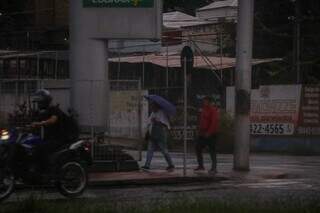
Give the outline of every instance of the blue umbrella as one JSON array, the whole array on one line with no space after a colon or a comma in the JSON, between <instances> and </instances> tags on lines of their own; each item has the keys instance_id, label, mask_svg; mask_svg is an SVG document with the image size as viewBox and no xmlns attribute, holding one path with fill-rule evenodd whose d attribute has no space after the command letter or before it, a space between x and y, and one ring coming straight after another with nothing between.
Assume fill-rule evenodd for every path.
<instances>
[{"instance_id":1,"label":"blue umbrella","mask_svg":"<svg viewBox=\"0 0 320 213\"><path fill-rule=\"evenodd\" d=\"M169 116L174 116L176 113L176 109L175 105L170 102L162 97L157 95L149 95L144 97L150 101L154 102L159 105L164 112Z\"/></svg>"}]
</instances>

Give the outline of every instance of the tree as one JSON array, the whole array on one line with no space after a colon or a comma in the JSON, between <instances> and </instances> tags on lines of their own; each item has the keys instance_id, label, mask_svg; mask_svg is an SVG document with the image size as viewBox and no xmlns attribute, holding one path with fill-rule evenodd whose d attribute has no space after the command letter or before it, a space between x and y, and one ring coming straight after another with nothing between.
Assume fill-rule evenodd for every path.
<instances>
[{"instance_id":1,"label":"tree","mask_svg":"<svg viewBox=\"0 0 320 213\"><path fill-rule=\"evenodd\" d=\"M320 56L320 39L319 35L320 31L320 0L304 0L302 5L302 0L300 0L300 7L296 2L297 0L284 0L280 1L260 0L256 0L255 5L255 25L254 48L254 57L259 58L280 57L285 59L286 68L288 73L292 75L296 75L294 66L296 62L294 56L296 49L295 43L296 45L297 38L294 30L298 19L301 25L301 36L300 40L301 46L300 50L301 56L301 61L302 83L313 83L320 82L319 68ZM299 13L297 14L296 5L298 8Z\"/></svg>"}]
</instances>

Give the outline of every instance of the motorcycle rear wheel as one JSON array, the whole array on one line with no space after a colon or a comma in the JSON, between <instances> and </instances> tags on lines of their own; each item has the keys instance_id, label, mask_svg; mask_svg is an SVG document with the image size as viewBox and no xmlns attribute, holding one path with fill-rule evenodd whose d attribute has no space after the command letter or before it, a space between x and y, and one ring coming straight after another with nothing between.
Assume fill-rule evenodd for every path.
<instances>
[{"instance_id":1,"label":"motorcycle rear wheel","mask_svg":"<svg viewBox=\"0 0 320 213\"><path fill-rule=\"evenodd\" d=\"M60 193L66 197L71 198L80 197L78 196L82 195L87 186L88 182L88 177L87 172L84 166L79 163L74 161L75 162L69 162L65 163L60 167L59 172L59 177L56 185Z\"/></svg>"}]
</instances>

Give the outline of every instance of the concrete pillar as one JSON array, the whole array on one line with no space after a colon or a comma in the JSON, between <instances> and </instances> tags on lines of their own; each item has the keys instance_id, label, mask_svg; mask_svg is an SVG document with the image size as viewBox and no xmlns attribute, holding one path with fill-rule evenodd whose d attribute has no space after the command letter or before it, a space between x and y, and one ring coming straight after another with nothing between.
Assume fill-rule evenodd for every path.
<instances>
[{"instance_id":1,"label":"concrete pillar","mask_svg":"<svg viewBox=\"0 0 320 213\"><path fill-rule=\"evenodd\" d=\"M82 10L82 1L70 1L70 65L72 85L71 94L71 106L79 114L79 123L82 129L98 131L105 131L106 129L108 117L108 104L109 96L108 75L107 52L107 44L106 40L98 40L90 37L91 26L94 20L90 20Z\"/></svg>"},{"instance_id":2,"label":"concrete pillar","mask_svg":"<svg viewBox=\"0 0 320 213\"><path fill-rule=\"evenodd\" d=\"M235 128L235 135L234 158L234 170L249 170L250 166L249 155L250 157L250 102L251 86L252 64L252 52L253 32L253 28L254 0L240 0L239 3L238 15L237 36L237 53L236 76L236 105Z\"/></svg>"}]
</instances>

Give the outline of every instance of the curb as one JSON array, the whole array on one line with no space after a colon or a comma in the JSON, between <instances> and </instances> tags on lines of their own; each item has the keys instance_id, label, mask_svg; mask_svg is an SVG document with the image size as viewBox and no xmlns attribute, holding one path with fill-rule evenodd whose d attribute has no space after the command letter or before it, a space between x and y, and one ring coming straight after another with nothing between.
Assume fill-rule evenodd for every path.
<instances>
[{"instance_id":1,"label":"curb","mask_svg":"<svg viewBox=\"0 0 320 213\"><path fill-rule=\"evenodd\" d=\"M141 179L119 180L113 180L105 181L101 180L97 181L90 181L89 179L89 187L100 187L129 186L140 186L161 185L167 185L180 184L197 183L202 182L200 183L218 182L226 180L228 180L228 178L220 176L214 176L210 177L171 177L163 178Z\"/></svg>"},{"instance_id":2,"label":"curb","mask_svg":"<svg viewBox=\"0 0 320 213\"><path fill-rule=\"evenodd\" d=\"M187 176L189 177L165 177L145 179L135 179L113 180L99 180L97 181L89 179L88 188L93 188L102 187L100 188L111 187L113 188L118 187L142 186L161 185L169 185L180 184L203 183L208 183L224 181L231 179L224 176L201 176L197 177L197 176L193 177ZM48 185L36 185L32 186L19 183L15 186L17 190L40 189L55 189L54 185L46 184Z\"/></svg>"}]
</instances>

